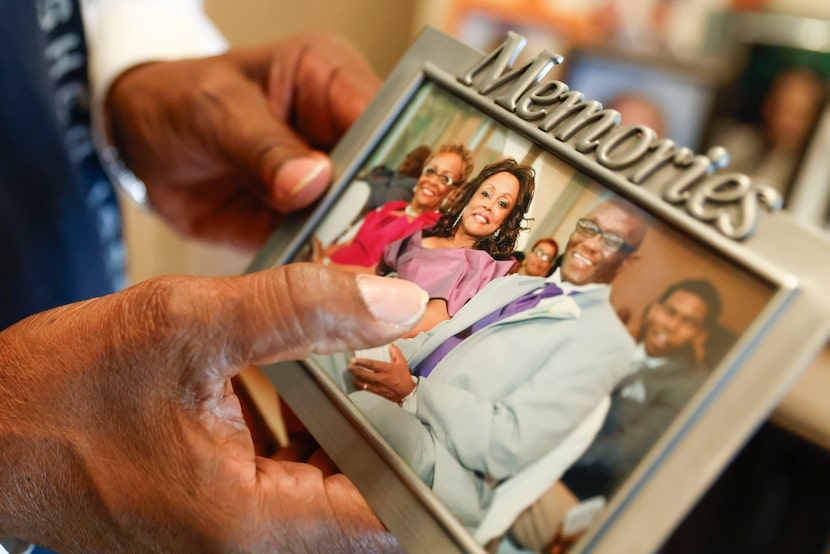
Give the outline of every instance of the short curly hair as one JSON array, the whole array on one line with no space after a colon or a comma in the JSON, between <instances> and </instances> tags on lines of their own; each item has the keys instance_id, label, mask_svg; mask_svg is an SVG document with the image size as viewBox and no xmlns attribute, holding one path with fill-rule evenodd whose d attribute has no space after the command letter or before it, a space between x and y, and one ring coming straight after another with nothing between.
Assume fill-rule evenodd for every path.
<instances>
[{"instance_id":1,"label":"short curly hair","mask_svg":"<svg viewBox=\"0 0 830 554\"><path fill-rule=\"evenodd\" d=\"M550 237L544 237L539 239L535 242L531 248L531 250L535 250L540 244L547 244L554 250L553 256L554 260L558 255L559 251L559 246L557 242L554 238Z\"/></svg>"},{"instance_id":2,"label":"short curly hair","mask_svg":"<svg viewBox=\"0 0 830 554\"><path fill-rule=\"evenodd\" d=\"M424 163L422 167L427 167L433 158L440 154L455 154L461 159L462 163L459 180L453 182L455 186L462 186L466 184L469 177L473 170L474 166L473 154L463 143L449 143L438 146L429 156Z\"/></svg>"}]
</instances>

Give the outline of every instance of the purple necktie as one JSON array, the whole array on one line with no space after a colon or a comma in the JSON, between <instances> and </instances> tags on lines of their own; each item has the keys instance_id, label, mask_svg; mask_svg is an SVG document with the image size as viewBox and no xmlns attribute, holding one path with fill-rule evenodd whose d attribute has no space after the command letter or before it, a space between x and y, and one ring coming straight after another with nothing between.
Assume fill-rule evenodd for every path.
<instances>
[{"instance_id":1,"label":"purple necktie","mask_svg":"<svg viewBox=\"0 0 830 554\"><path fill-rule=\"evenodd\" d=\"M452 336L448 337L444 342L417 365L411 373L416 376L426 377L449 352L464 340L476 332L491 324L523 311L529 310L539 304L542 299L560 295L564 292L555 283L547 282L540 287L514 300L479 320L469 327Z\"/></svg>"}]
</instances>

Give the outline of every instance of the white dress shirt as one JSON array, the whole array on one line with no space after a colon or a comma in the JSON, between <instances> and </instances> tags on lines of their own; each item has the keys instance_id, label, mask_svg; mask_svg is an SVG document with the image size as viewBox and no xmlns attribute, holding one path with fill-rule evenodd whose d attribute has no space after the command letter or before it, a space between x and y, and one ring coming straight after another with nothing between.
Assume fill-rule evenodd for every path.
<instances>
[{"instance_id":1,"label":"white dress shirt","mask_svg":"<svg viewBox=\"0 0 830 554\"><path fill-rule=\"evenodd\" d=\"M80 0L87 42L90 53L90 81L95 95L99 96L105 93L115 78L129 67L149 61L168 60L217 54L227 50L227 42L204 12L201 0Z\"/></svg>"}]
</instances>

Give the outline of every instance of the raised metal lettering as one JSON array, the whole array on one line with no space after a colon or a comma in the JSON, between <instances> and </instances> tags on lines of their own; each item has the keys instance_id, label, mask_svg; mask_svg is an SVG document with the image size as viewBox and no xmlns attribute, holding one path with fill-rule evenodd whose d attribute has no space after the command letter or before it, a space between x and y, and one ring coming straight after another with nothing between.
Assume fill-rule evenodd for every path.
<instances>
[{"instance_id":1,"label":"raised metal lettering","mask_svg":"<svg viewBox=\"0 0 830 554\"><path fill-rule=\"evenodd\" d=\"M538 128L561 142L570 142L575 150L584 154L594 151L597 163L606 168L618 171L634 166L634 171L626 180L636 185L644 185L659 174L663 176L666 187L662 194L663 199L673 204L685 204L686 211L695 218L712 224L724 235L737 239L744 238L753 232L757 224L759 203L771 211L781 209L782 203L780 194L770 187L755 184L746 176L738 173L716 174L730 163L728 152L721 147L711 148L706 155L697 155L689 148L677 146L672 140L657 138L653 130L639 125L621 125L619 112L604 108L596 100L584 100L583 94L569 89L568 84L555 80L542 81L551 68L563 61L562 56L546 50L518 69L510 68L525 44L525 39L516 33L508 32L506 40L457 79L468 87L478 86L479 94L493 99L496 104L525 121L538 122Z\"/></svg>"},{"instance_id":2,"label":"raised metal lettering","mask_svg":"<svg viewBox=\"0 0 830 554\"><path fill-rule=\"evenodd\" d=\"M653 130L642 125L624 125L618 127L601 140L597 148L596 155L597 160L604 166L610 169L621 169L631 166L641 159L648 151L656 136Z\"/></svg>"}]
</instances>

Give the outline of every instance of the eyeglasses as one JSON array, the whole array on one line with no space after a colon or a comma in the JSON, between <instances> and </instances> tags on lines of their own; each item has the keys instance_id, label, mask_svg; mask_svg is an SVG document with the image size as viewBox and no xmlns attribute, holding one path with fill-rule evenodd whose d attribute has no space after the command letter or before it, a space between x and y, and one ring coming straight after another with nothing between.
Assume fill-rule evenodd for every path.
<instances>
[{"instance_id":1,"label":"eyeglasses","mask_svg":"<svg viewBox=\"0 0 830 554\"><path fill-rule=\"evenodd\" d=\"M432 178L436 178L442 185L447 186L451 186L454 182L451 176L444 174L439 174L435 168L431 167L427 167L423 169L422 174L424 176Z\"/></svg>"},{"instance_id":2,"label":"eyeglasses","mask_svg":"<svg viewBox=\"0 0 830 554\"><path fill-rule=\"evenodd\" d=\"M636 248L626 243L622 237L614 233L605 232L594 222L584 218L578 220L576 226L576 231L587 238L593 237L599 233L601 237L601 243L605 250L609 253L621 252L627 254L634 252Z\"/></svg>"},{"instance_id":3,"label":"eyeglasses","mask_svg":"<svg viewBox=\"0 0 830 554\"><path fill-rule=\"evenodd\" d=\"M544 262L548 262L552 260L553 256L547 253L541 249L537 248L532 251L534 255L538 257L544 261Z\"/></svg>"}]
</instances>

